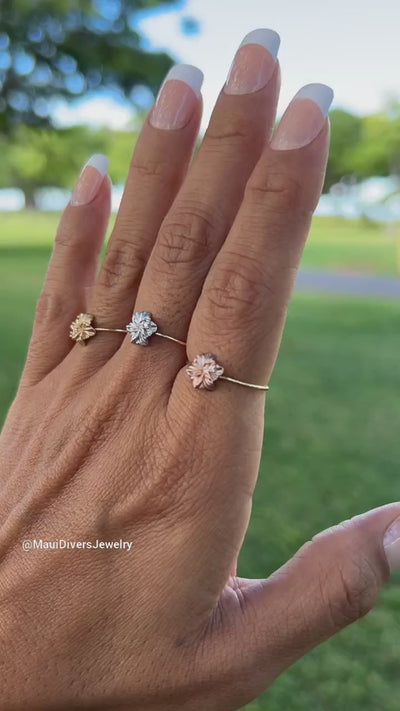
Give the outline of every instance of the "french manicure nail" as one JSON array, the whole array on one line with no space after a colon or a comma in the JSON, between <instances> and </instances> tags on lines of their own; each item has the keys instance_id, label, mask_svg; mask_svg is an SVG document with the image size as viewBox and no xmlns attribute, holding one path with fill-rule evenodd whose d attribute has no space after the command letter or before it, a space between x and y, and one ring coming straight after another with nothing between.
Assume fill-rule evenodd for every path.
<instances>
[{"instance_id":1,"label":"french manicure nail","mask_svg":"<svg viewBox=\"0 0 400 711\"><path fill-rule=\"evenodd\" d=\"M74 189L70 202L74 206L84 205L90 203L96 196L107 172L109 163L107 156L100 154L93 154L83 167Z\"/></svg>"},{"instance_id":2,"label":"french manicure nail","mask_svg":"<svg viewBox=\"0 0 400 711\"><path fill-rule=\"evenodd\" d=\"M275 31L268 29L257 29L246 35L239 48L232 63L224 89L225 94L239 95L253 93L265 87L273 74L280 44L280 37Z\"/></svg>"},{"instance_id":3,"label":"french manicure nail","mask_svg":"<svg viewBox=\"0 0 400 711\"><path fill-rule=\"evenodd\" d=\"M290 150L302 148L312 142L320 132L324 124L333 99L333 90L328 86L321 84L309 84L301 89L290 103L277 128L271 142L271 148L277 150Z\"/></svg>"},{"instance_id":4,"label":"french manicure nail","mask_svg":"<svg viewBox=\"0 0 400 711\"><path fill-rule=\"evenodd\" d=\"M388 528L384 536L383 545L391 572L400 568L400 516Z\"/></svg>"},{"instance_id":5,"label":"french manicure nail","mask_svg":"<svg viewBox=\"0 0 400 711\"><path fill-rule=\"evenodd\" d=\"M154 107L150 117L150 122L155 128L171 130L183 128L190 120L198 104L203 80L203 74L200 69L191 65L181 64L173 67L169 72L160 90Z\"/></svg>"}]
</instances>

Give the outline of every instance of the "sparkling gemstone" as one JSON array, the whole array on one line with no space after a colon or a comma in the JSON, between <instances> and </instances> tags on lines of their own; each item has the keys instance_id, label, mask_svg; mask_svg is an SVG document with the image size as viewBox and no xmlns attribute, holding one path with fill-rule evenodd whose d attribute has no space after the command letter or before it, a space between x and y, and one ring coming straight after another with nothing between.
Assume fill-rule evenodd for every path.
<instances>
[{"instance_id":1,"label":"sparkling gemstone","mask_svg":"<svg viewBox=\"0 0 400 711\"><path fill-rule=\"evenodd\" d=\"M148 346L148 339L157 332L157 325L152 321L150 312L136 312L133 317L131 322L125 327L130 336L131 342L141 346Z\"/></svg>"}]
</instances>

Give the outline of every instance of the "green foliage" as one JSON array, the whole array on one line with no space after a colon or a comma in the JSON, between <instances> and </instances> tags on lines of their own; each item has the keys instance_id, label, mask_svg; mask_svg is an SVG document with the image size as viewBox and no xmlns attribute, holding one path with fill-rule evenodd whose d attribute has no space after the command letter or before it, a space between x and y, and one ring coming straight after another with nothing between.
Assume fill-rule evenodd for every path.
<instances>
[{"instance_id":1,"label":"green foliage","mask_svg":"<svg viewBox=\"0 0 400 711\"><path fill-rule=\"evenodd\" d=\"M0 187L17 185L24 191L27 205L34 208L34 194L36 189L45 186L68 188L74 183L82 166L91 154L98 152L106 153L110 158L110 176L114 182L123 182L126 177L131 153L137 136L129 132L113 132L103 129L95 131L83 126L72 127L60 130L48 129L38 129L30 126L18 125L8 137L0 137L0 149L2 153L2 160L0 164Z\"/></svg>"},{"instance_id":2,"label":"green foliage","mask_svg":"<svg viewBox=\"0 0 400 711\"><path fill-rule=\"evenodd\" d=\"M400 174L400 109L398 114L390 116L384 113L368 116L363 120L361 138L359 144L355 146L352 157L356 174L360 176L371 175L387 175L391 173Z\"/></svg>"},{"instance_id":3,"label":"green foliage","mask_svg":"<svg viewBox=\"0 0 400 711\"><path fill-rule=\"evenodd\" d=\"M110 166L109 171L111 179L115 183L124 183L128 173L129 165L132 152L137 139L137 134L135 133L121 131L108 134L107 148L106 152L110 160Z\"/></svg>"},{"instance_id":4,"label":"green foliage","mask_svg":"<svg viewBox=\"0 0 400 711\"><path fill-rule=\"evenodd\" d=\"M138 11L172 4L177 0L129 0L125 2L105 0L1 0L0 48L4 69L0 69L0 85L2 96L0 103L0 130L8 132L17 123L22 122L40 126L50 123L49 99L56 97L74 98L92 90L108 87L122 91L128 97L136 85L144 85L155 91L171 64L171 58L165 53L149 53L143 49L142 38L135 25L135 16Z\"/></svg>"},{"instance_id":5,"label":"green foliage","mask_svg":"<svg viewBox=\"0 0 400 711\"><path fill-rule=\"evenodd\" d=\"M345 175L351 174L355 171L352 164L351 155L352 147L359 143L361 135L363 119L343 110L337 109L331 111L330 115L331 127L331 147L326 178L326 186L328 187L337 182Z\"/></svg>"},{"instance_id":6,"label":"green foliage","mask_svg":"<svg viewBox=\"0 0 400 711\"><path fill-rule=\"evenodd\" d=\"M358 179L376 175L400 174L400 103L393 102L388 106L386 111L364 117L359 117L342 110L333 110L330 115L331 125L331 148L325 185L328 188L345 176L353 176Z\"/></svg>"}]
</instances>

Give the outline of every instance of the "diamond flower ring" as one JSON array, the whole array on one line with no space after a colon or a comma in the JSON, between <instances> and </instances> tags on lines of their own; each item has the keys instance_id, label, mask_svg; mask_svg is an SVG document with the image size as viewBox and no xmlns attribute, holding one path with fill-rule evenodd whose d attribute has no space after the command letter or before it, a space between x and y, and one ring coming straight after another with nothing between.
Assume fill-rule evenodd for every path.
<instances>
[{"instance_id":1,"label":"diamond flower ring","mask_svg":"<svg viewBox=\"0 0 400 711\"><path fill-rule=\"evenodd\" d=\"M150 337L157 332L157 327L156 323L152 321L150 312L136 312L134 315L130 323L125 327L130 336L131 342L143 346L147 346Z\"/></svg>"},{"instance_id":2,"label":"diamond flower ring","mask_svg":"<svg viewBox=\"0 0 400 711\"><path fill-rule=\"evenodd\" d=\"M94 326L94 314L82 313L77 316L70 326L70 338L83 345L86 345L87 340L96 335L96 333L101 331L108 332L128 333L130 337L131 342L141 346L147 346L150 338L154 335L170 340L183 346L187 346L185 342L168 335L159 332L157 325L153 320L150 312L142 311L134 314L130 323L124 329L99 327Z\"/></svg>"}]
</instances>

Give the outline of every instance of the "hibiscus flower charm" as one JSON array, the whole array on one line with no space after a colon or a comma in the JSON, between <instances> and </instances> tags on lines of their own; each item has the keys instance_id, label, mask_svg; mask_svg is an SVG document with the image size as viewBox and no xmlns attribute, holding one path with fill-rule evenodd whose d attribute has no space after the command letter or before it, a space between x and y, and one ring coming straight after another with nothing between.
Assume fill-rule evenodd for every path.
<instances>
[{"instance_id":1,"label":"hibiscus flower charm","mask_svg":"<svg viewBox=\"0 0 400 711\"><path fill-rule=\"evenodd\" d=\"M210 353L206 354L197 355L191 364L187 367L186 371L191 379L194 388L212 390L216 381L224 374L224 368L218 364L214 356Z\"/></svg>"},{"instance_id":2,"label":"hibiscus flower charm","mask_svg":"<svg viewBox=\"0 0 400 711\"><path fill-rule=\"evenodd\" d=\"M94 317L92 314L84 313L80 313L76 318L70 325L70 338L83 345L86 345L86 340L92 337L96 334L96 329L93 327L92 322Z\"/></svg>"},{"instance_id":3,"label":"hibiscus flower charm","mask_svg":"<svg viewBox=\"0 0 400 711\"><path fill-rule=\"evenodd\" d=\"M141 346L148 346L148 339L157 332L157 325L152 320L150 312L136 312L131 321L126 327L126 329L130 336L131 342Z\"/></svg>"}]
</instances>

